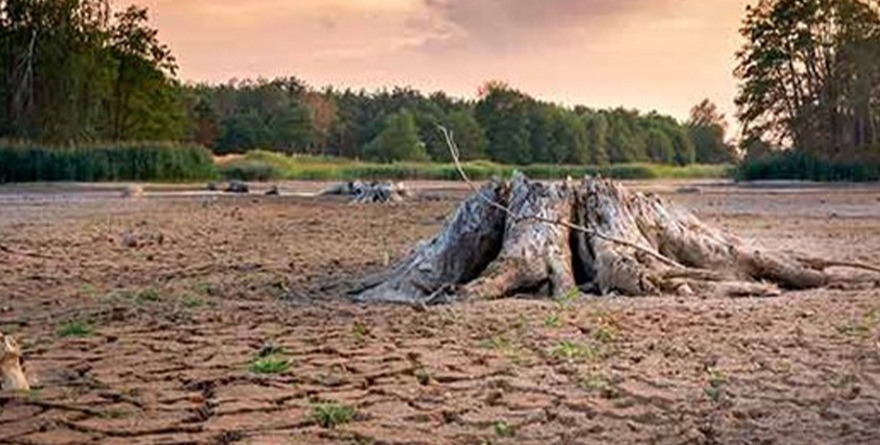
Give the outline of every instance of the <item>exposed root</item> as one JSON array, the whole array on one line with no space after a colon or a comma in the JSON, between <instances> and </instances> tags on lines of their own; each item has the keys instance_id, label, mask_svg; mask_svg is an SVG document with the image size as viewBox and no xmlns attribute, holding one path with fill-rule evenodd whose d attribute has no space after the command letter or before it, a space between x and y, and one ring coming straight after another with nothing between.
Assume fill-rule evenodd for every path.
<instances>
[{"instance_id":1,"label":"exposed root","mask_svg":"<svg viewBox=\"0 0 880 445\"><path fill-rule=\"evenodd\" d=\"M21 366L22 352L21 348L13 337L0 333L0 375L2 375L2 389L10 391L30 391L30 386L25 376Z\"/></svg>"}]
</instances>

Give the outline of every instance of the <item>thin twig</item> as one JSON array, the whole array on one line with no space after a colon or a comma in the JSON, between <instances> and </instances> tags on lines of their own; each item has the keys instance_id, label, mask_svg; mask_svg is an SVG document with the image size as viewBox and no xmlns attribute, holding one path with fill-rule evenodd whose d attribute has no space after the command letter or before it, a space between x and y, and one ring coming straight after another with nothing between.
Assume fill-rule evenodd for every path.
<instances>
[{"instance_id":1,"label":"thin twig","mask_svg":"<svg viewBox=\"0 0 880 445\"><path fill-rule=\"evenodd\" d=\"M823 270L834 267L857 269L880 273L880 267L859 262L837 261L814 258L800 257L795 259L811 268Z\"/></svg>"},{"instance_id":2,"label":"thin twig","mask_svg":"<svg viewBox=\"0 0 880 445\"><path fill-rule=\"evenodd\" d=\"M631 242L615 238L601 233L595 230L560 219L550 219L535 215L521 216L516 214L509 208L485 196L470 179L461 165L460 154L452 133L442 126L438 125L439 129L443 134L458 173L473 191L484 201L491 206L504 212L515 221L532 220L565 227L569 229L602 239L606 241L625 246L646 254L662 262L668 266L678 269L690 269L659 253Z\"/></svg>"}]
</instances>

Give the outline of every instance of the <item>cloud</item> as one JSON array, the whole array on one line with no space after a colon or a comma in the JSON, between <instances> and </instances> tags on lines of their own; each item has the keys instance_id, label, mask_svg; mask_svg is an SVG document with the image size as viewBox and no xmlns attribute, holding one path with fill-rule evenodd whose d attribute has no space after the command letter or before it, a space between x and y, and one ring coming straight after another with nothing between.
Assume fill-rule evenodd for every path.
<instances>
[{"instance_id":1,"label":"cloud","mask_svg":"<svg viewBox=\"0 0 880 445\"><path fill-rule=\"evenodd\" d=\"M495 51L512 49L537 41L541 43L565 41L578 33L596 28L608 29L616 19L636 13L643 15L666 10L673 0L456 0L421 0L427 11L425 22L419 23L420 28L433 30L433 37L427 47L435 49L458 46L478 47Z\"/></svg>"}]
</instances>

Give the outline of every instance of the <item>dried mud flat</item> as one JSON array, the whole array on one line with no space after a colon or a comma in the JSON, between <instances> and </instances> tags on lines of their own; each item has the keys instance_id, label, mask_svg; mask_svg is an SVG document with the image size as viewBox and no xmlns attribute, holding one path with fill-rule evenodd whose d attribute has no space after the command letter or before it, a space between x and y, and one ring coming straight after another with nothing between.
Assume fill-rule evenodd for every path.
<instances>
[{"instance_id":1,"label":"dried mud flat","mask_svg":"<svg viewBox=\"0 0 880 445\"><path fill-rule=\"evenodd\" d=\"M509 444L880 444L880 288L874 283L854 288L789 293L770 300L725 300L696 298L596 299L562 302L516 300L470 303L419 310L407 307L355 306L341 299L348 285L404 255L417 241L435 233L465 191L434 188L427 198L391 206L353 206L335 199L189 196L123 200L97 194L1 188L0 198L0 331L14 334L25 347L27 371L38 381L35 391L26 395L0 394L0 444ZM701 187L702 193L669 193L670 200L695 210L702 218L772 247L849 260L880 262L880 187L749 188ZM663 193L676 190L676 185L640 184ZM321 426L322 420L338 415L336 427Z\"/></svg>"}]
</instances>

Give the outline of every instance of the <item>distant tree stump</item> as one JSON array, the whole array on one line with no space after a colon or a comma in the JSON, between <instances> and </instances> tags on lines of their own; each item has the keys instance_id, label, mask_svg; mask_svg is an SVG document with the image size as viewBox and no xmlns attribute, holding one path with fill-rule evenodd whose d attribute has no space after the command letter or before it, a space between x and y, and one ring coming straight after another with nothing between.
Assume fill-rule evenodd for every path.
<instances>
[{"instance_id":1,"label":"distant tree stump","mask_svg":"<svg viewBox=\"0 0 880 445\"><path fill-rule=\"evenodd\" d=\"M318 195L325 196L333 195L340 196L347 196L351 198L353 203L363 204L400 202L412 196L411 191L402 183L389 182L381 183L374 182L370 183L366 183L359 181L355 181L332 185L323 191Z\"/></svg>"},{"instance_id":2,"label":"distant tree stump","mask_svg":"<svg viewBox=\"0 0 880 445\"><path fill-rule=\"evenodd\" d=\"M535 294L554 297L580 291L604 295L644 296L666 294L690 295L696 293L736 296L766 296L779 294L779 289L804 289L824 286L830 281L823 268L834 264L800 259L751 246L735 236L706 225L688 212L677 209L655 195L631 192L609 180L586 178L580 183L546 184L532 181L518 172L510 182L492 181L461 204L439 235L417 247L387 274L368 279L353 294L357 301L427 304L460 300L505 298L519 294Z\"/></svg>"},{"instance_id":3,"label":"distant tree stump","mask_svg":"<svg viewBox=\"0 0 880 445\"><path fill-rule=\"evenodd\" d=\"M240 181L230 181L224 190L225 193L238 194L249 194L250 189L247 183Z\"/></svg>"}]
</instances>

